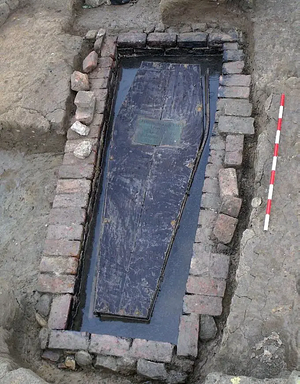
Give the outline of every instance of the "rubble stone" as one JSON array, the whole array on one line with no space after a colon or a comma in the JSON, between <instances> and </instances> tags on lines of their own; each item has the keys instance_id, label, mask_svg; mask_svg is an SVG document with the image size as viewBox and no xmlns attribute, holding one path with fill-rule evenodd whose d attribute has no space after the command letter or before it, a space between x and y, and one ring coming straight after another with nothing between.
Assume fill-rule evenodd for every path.
<instances>
[{"instance_id":1,"label":"rubble stone","mask_svg":"<svg viewBox=\"0 0 300 384\"><path fill-rule=\"evenodd\" d=\"M213 339L216 337L217 331L217 327L215 321L213 317L209 315L201 315L200 320L200 340L204 341L208 341Z\"/></svg>"},{"instance_id":2,"label":"rubble stone","mask_svg":"<svg viewBox=\"0 0 300 384\"><path fill-rule=\"evenodd\" d=\"M225 196L222 201L222 204L220 209L220 213L223 213L229 216L237 218L239 214L241 207L242 203L242 199L237 197L231 196Z\"/></svg>"},{"instance_id":3,"label":"rubble stone","mask_svg":"<svg viewBox=\"0 0 300 384\"><path fill-rule=\"evenodd\" d=\"M89 134L90 130L90 128L83 124L78 121L77 121L69 128L73 131L77 133L82 136L87 136Z\"/></svg>"},{"instance_id":4,"label":"rubble stone","mask_svg":"<svg viewBox=\"0 0 300 384\"><path fill-rule=\"evenodd\" d=\"M88 75L86 74L84 74L78 71L74 71L71 76L71 88L72 90L77 92L80 91L89 91L90 88L89 83Z\"/></svg>"},{"instance_id":5,"label":"rubble stone","mask_svg":"<svg viewBox=\"0 0 300 384\"><path fill-rule=\"evenodd\" d=\"M85 140L76 147L74 151L74 156L80 159L84 159L88 157L91 153L92 149L92 145L91 141L87 140Z\"/></svg>"},{"instance_id":6,"label":"rubble stone","mask_svg":"<svg viewBox=\"0 0 300 384\"><path fill-rule=\"evenodd\" d=\"M98 61L98 56L97 52L93 51L83 60L83 72L88 73L89 73L97 67Z\"/></svg>"},{"instance_id":7,"label":"rubble stone","mask_svg":"<svg viewBox=\"0 0 300 384\"><path fill-rule=\"evenodd\" d=\"M91 355L86 351L81 350L81 351L76 352L75 356L75 360L77 364L81 367L85 367L91 365L93 360Z\"/></svg>"}]
</instances>

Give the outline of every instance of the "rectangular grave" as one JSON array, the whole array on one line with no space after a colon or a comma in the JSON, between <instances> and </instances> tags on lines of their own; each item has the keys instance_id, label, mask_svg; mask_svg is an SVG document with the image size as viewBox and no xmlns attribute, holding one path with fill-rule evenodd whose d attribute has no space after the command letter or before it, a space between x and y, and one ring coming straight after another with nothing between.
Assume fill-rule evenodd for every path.
<instances>
[{"instance_id":1,"label":"rectangular grave","mask_svg":"<svg viewBox=\"0 0 300 384\"><path fill-rule=\"evenodd\" d=\"M96 281L96 296L94 312L104 317L121 317L148 321L151 315L180 215L181 210L193 171L195 161L204 132L203 122L204 110L200 65L143 62L123 103L114 123L109 149L107 183L103 186L104 202L99 239L98 263Z\"/></svg>"}]
</instances>

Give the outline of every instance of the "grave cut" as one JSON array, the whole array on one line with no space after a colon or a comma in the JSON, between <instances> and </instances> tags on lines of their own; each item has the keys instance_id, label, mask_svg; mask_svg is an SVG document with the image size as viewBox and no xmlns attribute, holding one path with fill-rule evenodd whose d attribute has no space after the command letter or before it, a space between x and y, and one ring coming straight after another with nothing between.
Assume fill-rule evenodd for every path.
<instances>
[{"instance_id":1,"label":"grave cut","mask_svg":"<svg viewBox=\"0 0 300 384\"><path fill-rule=\"evenodd\" d=\"M99 238L98 265L96 280L96 295L94 312L102 317L120 317L148 321L151 315L183 207L192 179L199 149L204 133L204 120L205 106L203 102L203 91L200 65L142 62L129 91L116 118L108 151L108 172L106 182L103 186L104 201Z\"/></svg>"}]
</instances>

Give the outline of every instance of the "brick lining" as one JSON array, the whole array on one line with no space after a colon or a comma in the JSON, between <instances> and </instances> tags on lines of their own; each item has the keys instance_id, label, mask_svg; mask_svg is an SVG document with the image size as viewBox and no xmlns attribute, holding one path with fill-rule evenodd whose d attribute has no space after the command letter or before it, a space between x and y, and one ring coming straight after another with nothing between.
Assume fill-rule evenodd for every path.
<instances>
[{"instance_id":1,"label":"brick lining","mask_svg":"<svg viewBox=\"0 0 300 384\"><path fill-rule=\"evenodd\" d=\"M68 131L63 163L59 171L59 177L53 207L50 213L48 230L39 274L38 291L54 295L48 321L49 332L41 331L40 335L43 358L57 362L60 367L66 358L75 360L79 366L90 365L107 368L114 371L144 374L156 368L163 372L163 380L170 380L171 371L178 371L183 375L190 371L198 352L198 341L200 317L206 315L214 323L213 316L220 316L222 312L222 299L224 295L230 260L227 253L236 227L241 206L237 184L239 169L242 164L244 136L254 134L253 120L250 116L252 109L249 99L251 77L244 74L243 51L241 47L241 34L236 31L225 33L220 31L211 33L201 32L176 34L172 33L144 33L130 32L120 35L116 38L102 35L95 43L95 51L100 52L99 59L94 53L83 63L89 73L90 88L96 97L95 114L91 123L89 135L82 138L72 131ZM121 56L159 54L166 55L198 54L223 52L223 65L218 98L216 121L210 143L210 154L206 171L201 206L190 269L184 299L177 346L168 343L137 339L128 339L112 336L91 334L66 330L68 317L76 282L75 276L79 265L93 206L93 200L103 147L103 139L107 127L116 74L116 62ZM91 155L82 160L74 157L73 152L80 142L88 140L92 143ZM87 352L78 355L78 350Z\"/></svg>"}]
</instances>

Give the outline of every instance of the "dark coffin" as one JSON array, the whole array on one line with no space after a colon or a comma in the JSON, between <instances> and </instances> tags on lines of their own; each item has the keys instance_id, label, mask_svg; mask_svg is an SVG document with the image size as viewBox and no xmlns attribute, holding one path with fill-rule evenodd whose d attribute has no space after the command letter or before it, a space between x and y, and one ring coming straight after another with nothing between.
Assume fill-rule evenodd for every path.
<instances>
[{"instance_id":1,"label":"dark coffin","mask_svg":"<svg viewBox=\"0 0 300 384\"><path fill-rule=\"evenodd\" d=\"M96 288L95 313L102 316L125 317L148 321L151 314L175 233L183 203L192 174L195 161L204 132L203 123L203 93L200 67L196 65L142 62L113 126L112 138L109 147L107 180L103 187L104 199L104 207L102 215Z\"/></svg>"}]
</instances>

